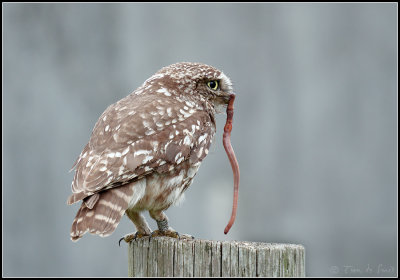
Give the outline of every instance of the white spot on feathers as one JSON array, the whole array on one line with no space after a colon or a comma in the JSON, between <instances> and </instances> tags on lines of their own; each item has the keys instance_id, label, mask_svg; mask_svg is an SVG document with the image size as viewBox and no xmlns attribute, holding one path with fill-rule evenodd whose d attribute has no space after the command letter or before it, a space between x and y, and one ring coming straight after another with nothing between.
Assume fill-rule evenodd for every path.
<instances>
[{"instance_id":1,"label":"white spot on feathers","mask_svg":"<svg viewBox=\"0 0 400 280\"><path fill-rule=\"evenodd\" d=\"M102 167L98 170L102 171L106 171L107 169L107 167L105 166Z\"/></svg>"},{"instance_id":2,"label":"white spot on feathers","mask_svg":"<svg viewBox=\"0 0 400 280\"><path fill-rule=\"evenodd\" d=\"M203 136L202 134L198 139L198 142L201 143L202 142L207 138L208 134L206 132Z\"/></svg>"},{"instance_id":3,"label":"white spot on feathers","mask_svg":"<svg viewBox=\"0 0 400 280\"><path fill-rule=\"evenodd\" d=\"M149 122L144 120L143 123L143 124L146 128L150 128L151 126Z\"/></svg>"},{"instance_id":4,"label":"white spot on feathers","mask_svg":"<svg viewBox=\"0 0 400 280\"><path fill-rule=\"evenodd\" d=\"M187 134L184 139L183 144L188 145L192 144L191 143L190 138Z\"/></svg>"},{"instance_id":5,"label":"white spot on feathers","mask_svg":"<svg viewBox=\"0 0 400 280\"><path fill-rule=\"evenodd\" d=\"M190 101L185 101L185 104L190 107L192 108L196 106L195 105L194 102Z\"/></svg>"},{"instance_id":6,"label":"white spot on feathers","mask_svg":"<svg viewBox=\"0 0 400 280\"><path fill-rule=\"evenodd\" d=\"M138 156L139 155L143 155L141 154L146 155L150 154L151 151L147 150L139 150L134 153L134 157Z\"/></svg>"},{"instance_id":7,"label":"white spot on feathers","mask_svg":"<svg viewBox=\"0 0 400 280\"><path fill-rule=\"evenodd\" d=\"M154 134L156 132L153 130L147 130L145 133L145 135L148 135L146 136Z\"/></svg>"},{"instance_id":8,"label":"white spot on feathers","mask_svg":"<svg viewBox=\"0 0 400 280\"><path fill-rule=\"evenodd\" d=\"M150 155L146 156L142 162L142 164L145 164L149 161L153 159L153 156L148 156Z\"/></svg>"},{"instance_id":9,"label":"white spot on feathers","mask_svg":"<svg viewBox=\"0 0 400 280\"><path fill-rule=\"evenodd\" d=\"M180 151L175 157L175 161L177 161L179 157L183 156L182 155L182 154Z\"/></svg>"},{"instance_id":10,"label":"white spot on feathers","mask_svg":"<svg viewBox=\"0 0 400 280\"><path fill-rule=\"evenodd\" d=\"M198 157L202 157L201 156L203 152L203 147L201 147L198 152L197 155Z\"/></svg>"},{"instance_id":11,"label":"white spot on feathers","mask_svg":"<svg viewBox=\"0 0 400 280\"><path fill-rule=\"evenodd\" d=\"M124 149L122 153L120 154L125 155L129 152L130 147L128 146L125 150Z\"/></svg>"},{"instance_id":12,"label":"white spot on feathers","mask_svg":"<svg viewBox=\"0 0 400 280\"><path fill-rule=\"evenodd\" d=\"M162 93L166 96L171 96L171 94L167 89L163 88L162 88L158 90L157 91L157 92Z\"/></svg>"},{"instance_id":13,"label":"white spot on feathers","mask_svg":"<svg viewBox=\"0 0 400 280\"><path fill-rule=\"evenodd\" d=\"M87 211L86 217L92 217L94 215L94 211L89 211L88 213ZM102 201L102 200L101 199L101 201Z\"/></svg>"}]
</instances>

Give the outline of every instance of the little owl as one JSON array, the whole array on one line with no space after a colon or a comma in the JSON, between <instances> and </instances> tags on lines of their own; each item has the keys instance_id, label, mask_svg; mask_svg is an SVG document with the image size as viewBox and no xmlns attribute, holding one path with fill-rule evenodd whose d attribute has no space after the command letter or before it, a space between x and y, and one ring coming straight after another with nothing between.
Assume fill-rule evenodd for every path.
<instances>
[{"instance_id":1,"label":"little owl","mask_svg":"<svg viewBox=\"0 0 400 280\"><path fill-rule=\"evenodd\" d=\"M164 211L184 197L184 192L190 185L202 161L208 153L216 129L215 114L221 112L227 105L233 91L231 81L222 71L207 65L196 63L178 63L163 68L148 79L137 89L129 95L108 107L100 117L95 125L89 141L74 164L75 173L72 185L72 194L68 199L68 205L83 200L73 222L70 235L74 242L88 232L104 237L113 233L125 212L136 227L136 233L125 235L124 240L128 242L134 238L151 234L177 237L177 233L169 225ZM152 233L146 221L142 215L141 211L149 211L150 216L157 222L158 230Z\"/></svg>"}]
</instances>

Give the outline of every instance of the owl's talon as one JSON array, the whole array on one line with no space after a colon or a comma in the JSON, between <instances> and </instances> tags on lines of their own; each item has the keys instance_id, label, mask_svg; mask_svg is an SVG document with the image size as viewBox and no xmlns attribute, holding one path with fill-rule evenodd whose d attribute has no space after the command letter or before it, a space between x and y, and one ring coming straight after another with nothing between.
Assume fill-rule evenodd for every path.
<instances>
[{"instance_id":1,"label":"owl's talon","mask_svg":"<svg viewBox=\"0 0 400 280\"><path fill-rule=\"evenodd\" d=\"M121 239L120 237L119 244L119 248L120 246L121 241L125 238L123 236Z\"/></svg>"}]
</instances>

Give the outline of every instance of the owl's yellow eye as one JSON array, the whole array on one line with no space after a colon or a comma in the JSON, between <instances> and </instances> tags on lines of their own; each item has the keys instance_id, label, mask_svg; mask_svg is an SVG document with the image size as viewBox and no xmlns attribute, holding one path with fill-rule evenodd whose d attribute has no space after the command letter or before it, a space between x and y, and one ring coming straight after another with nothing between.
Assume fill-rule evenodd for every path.
<instances>
[{"instance_id":1,"label":"owl's yellow eye","mask_svg":"<svg viewBox=\"0 0 400 280\"><path fill-rule=\"evenodd\" d=\"M218 81L215 80L207 82L207 85L210 89L215 90L219 89L219 85Z\"/></svg>"}]
</instances>

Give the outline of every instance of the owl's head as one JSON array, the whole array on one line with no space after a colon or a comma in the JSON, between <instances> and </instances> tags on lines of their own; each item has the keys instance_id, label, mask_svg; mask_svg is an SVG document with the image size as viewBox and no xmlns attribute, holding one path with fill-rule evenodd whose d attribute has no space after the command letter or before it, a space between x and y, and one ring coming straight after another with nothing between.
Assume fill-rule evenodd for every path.
<instances>
[{"instance_id":1,"label":"owl's head","mask_svg":"<svg viewBox=\"0 0 400 280\"><path fill-rule=\"evenodd\" d=\"M181 62L164 67L147 80L145 83L157 84L161 87L166 88L171 95L190 96L200 101L205 102L213 107L218 114L226 108L230 96L233 92L232 82L222 71L208 65L199 63Z\"/></svg>"}]
</instances>

